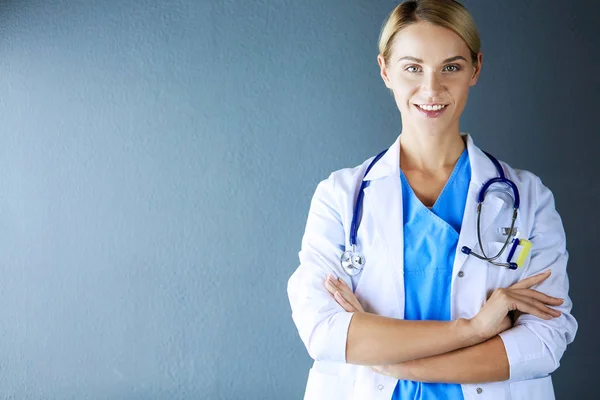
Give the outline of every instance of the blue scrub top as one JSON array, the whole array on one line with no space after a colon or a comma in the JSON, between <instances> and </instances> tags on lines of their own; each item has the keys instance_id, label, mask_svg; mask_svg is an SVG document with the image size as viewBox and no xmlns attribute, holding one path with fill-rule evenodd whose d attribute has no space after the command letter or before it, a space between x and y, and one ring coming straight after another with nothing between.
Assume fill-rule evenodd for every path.
<instances>
[{"instance_id":1,"label":"blue scrub top","mask_svg":"<svg viewBox=\"0 0 600 400\"><path fill-rule=\"evenodd\" d=\"M450 302L452 273L471 175L471 169L466 148L455 165L453 171L437 200L431 209L427 208L416 196L403 173L401 173L404 225L404 275L405 297L405 320L429 320L450 321ZM399 380L391 400L421 400L436 399L463 400L461 384L427 383Z\"/></svg>"}]
</instances>

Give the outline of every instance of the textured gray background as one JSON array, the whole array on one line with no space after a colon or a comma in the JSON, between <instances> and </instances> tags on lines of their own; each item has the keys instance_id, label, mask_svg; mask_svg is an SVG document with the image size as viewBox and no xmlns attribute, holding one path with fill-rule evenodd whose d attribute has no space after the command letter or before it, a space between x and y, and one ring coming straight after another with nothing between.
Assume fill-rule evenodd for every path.
<instances>
[{"instance_id":1,"label":"textured gray background","mask_svg":"<svg viewBox=\"0 0 600 400\"><path fill-rule=\"evenodd\" d=\"M286 292L287 278L294 271L310 199L317 183L335 169L355 165L390 144L401 130L397 108L377 74L376 42L381 22L397 2L345 0L261 1L127 0L86 1L0 0L0 399L301 399L310 362L292 323ZM554 192L567 230L574 313L580 322L579 334L553 378L559 399L597 398L598 346L597 292L600 267L594 254L598 249L598 118L600 18L595 1L523 0L466 1L479 26L484 46L484 70L472 93L460 127L474 135L477 144L517 167L534 170Z\"/></svg>"}]
</instances>

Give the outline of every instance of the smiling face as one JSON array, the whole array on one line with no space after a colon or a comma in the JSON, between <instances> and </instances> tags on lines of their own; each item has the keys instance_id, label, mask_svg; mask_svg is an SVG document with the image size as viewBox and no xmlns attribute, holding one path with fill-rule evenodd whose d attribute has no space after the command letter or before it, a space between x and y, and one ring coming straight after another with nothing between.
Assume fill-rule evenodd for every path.
<instances>
[{"instance_id":1,"label":"smiling face","mask_svg":"<svg viewBox=\"0 0 600 400\"><path fill-rule=\"evenodd\" d=\"M434 135L459 133L458 121L467 101L469 87L476 84L481 68L482 56L479 52L477 65L473 65L469 48L462 38L449 29L422 21L410 25L400 30L394 39L391 54L387 63L381 55L377 56L381 71L381 75L387 87L392 90L402 118L403 132Z\"/></svg>"}]
</instances>

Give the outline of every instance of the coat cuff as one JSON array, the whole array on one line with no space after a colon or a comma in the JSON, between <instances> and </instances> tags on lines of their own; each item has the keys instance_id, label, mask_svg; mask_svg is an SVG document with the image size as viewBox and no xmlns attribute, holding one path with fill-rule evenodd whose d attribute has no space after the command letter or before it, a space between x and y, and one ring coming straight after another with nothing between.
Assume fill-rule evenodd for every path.
<instances>
[{"instance_id":1,"label":"coat cuff","mask_svg":"<svg viewBox=\"0 0 600 400\"><path fill-rule=\"evenodd\" d=\"M532 331L524 325L517 325L511 329L504 331L499 335L503 341L508 359L510 368L510 381L517 381L534 378L540 376L540 371L544 371L548 369L548 363L552 362L552 358L548 355L548 350L540 338Z\"/></svg>"},{"instance_id":2,"label":"coat cuff","mask_svg":"<svg viewBox=\"0 0 600 400\"><path fill-rule=\"evenodd\" d=\"M354 313L344 312L338 312L323 320L315 330L310 340L309 352L313 358L318 361L323 361L346 362L346 348L348 331L349 325Z\"/></svg>"}]
</instances>

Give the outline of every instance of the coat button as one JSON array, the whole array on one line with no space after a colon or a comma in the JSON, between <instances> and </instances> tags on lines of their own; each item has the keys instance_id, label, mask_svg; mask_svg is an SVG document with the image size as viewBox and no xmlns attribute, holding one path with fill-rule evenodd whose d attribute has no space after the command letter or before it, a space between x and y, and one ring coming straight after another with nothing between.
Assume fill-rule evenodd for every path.
<instances>
[{"instance_id":1,"label":"coat button","mask_svg":"<svg viewBox=\"0 0 600 400\"><path fill-rule=\"evenodd\" d=\"M377 388L379 389L377 390L381 390L380 391L384 389L384 386L380 384Z\"/></svg>"},{"instance_id":2,"label":"coat button","mask_svg":"<svg viewBox=\"0 0 600 400\"><path fill-rule=\"evenodd\" d=\"M483 389L479 387L477 388L476 389L477 393L480 394L483 392Z\"/></svg>"},{"instance_id":3,"label":"coat button","mask_svg":"<svg viewBox=\"0 0 600 400\"><path fill-rule=\"evenodd\" d=\"M464 278L464 272L463 271L459 271L458 274L458 276L462 278L463 276Z\"/></svg>"}]
</instances>

